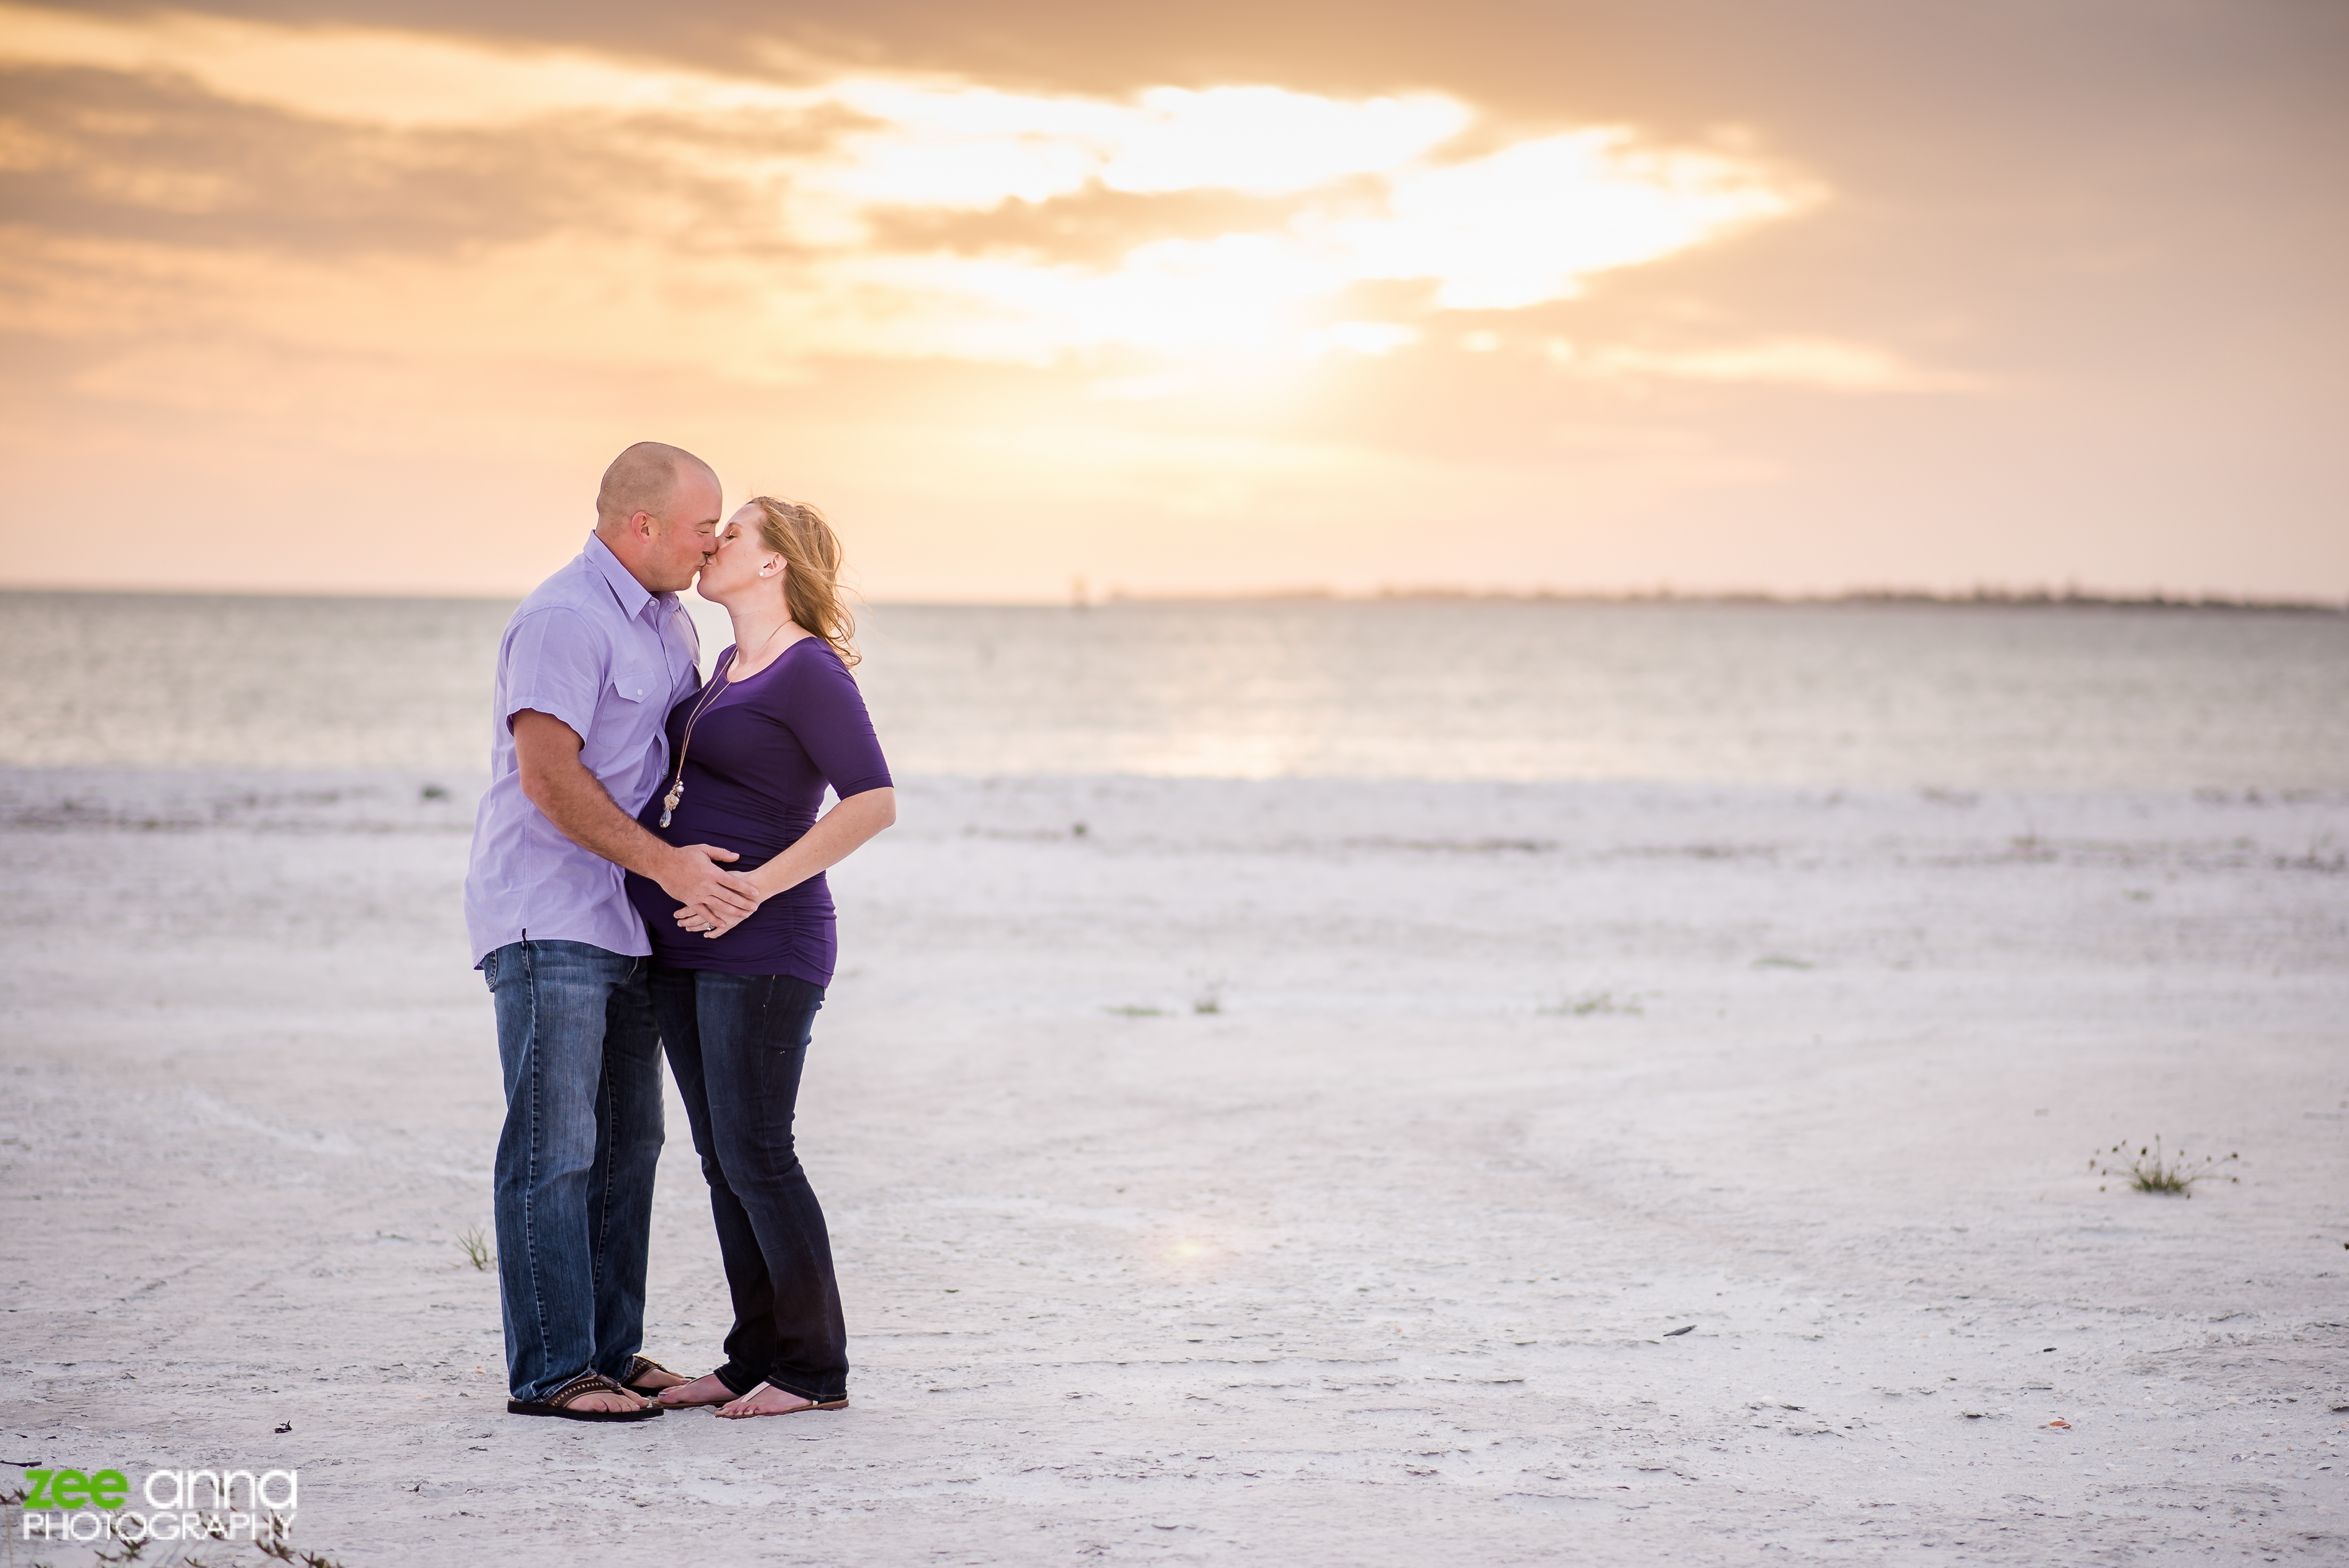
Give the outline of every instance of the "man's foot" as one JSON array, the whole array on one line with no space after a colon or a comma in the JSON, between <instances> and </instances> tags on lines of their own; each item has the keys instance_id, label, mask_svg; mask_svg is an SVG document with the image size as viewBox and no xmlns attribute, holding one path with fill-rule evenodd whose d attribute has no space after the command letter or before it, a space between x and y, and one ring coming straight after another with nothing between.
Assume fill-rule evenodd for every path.
<instances>
[{"instance_id":1,"label":"man's foot","mask_svg":"<svg viewBox=\"0 0 2349 1568\"><path fill-rule=\"evenodd\" d=\"M576 1395L562 1403L562 1407L572 1411L618 1412L635 1411L643 1407L648 1402L621 1389L608 1391L595 1390Z\"/></svg>"},{"instance_id":2,"label":"man's foot","mask_svg":"<svg viewBox=\"0 0 2349 1568\"><path fill-rule=\"evenodd\" d=\"M681 1378L676 1383L662 1388L657 1402L665 1408L728 1404L737 1398L735 1392L712 1373L688 1381Z\"/></svg>"},{"instance_id":3,"label":"man's foot","mask_svg":"<svg viewBox=\"0 0 2349 1568\"><path fill-rule=\"evenodd\" d=\"M508 1400L507 1409L510 1414L557 1417L585 1421L631 1421L657 1416L660 1409L598 1375L588 1373L568 1382L543 1401Z\"/></svg>"},{"instance_id":4,"label":"man's foot","mask_svg":"<svg viewBox=\"0 0 2349 1568\"><path fill-rule=\"evenodd\" d=\"M751 1390L720 1407L716 1413L722 1417L734 1418L783 1415L810 1410L833 1410L846 1407L847 1399L821 1402L808 1399L762 1382Z\"/></svg>"}]
</instances>

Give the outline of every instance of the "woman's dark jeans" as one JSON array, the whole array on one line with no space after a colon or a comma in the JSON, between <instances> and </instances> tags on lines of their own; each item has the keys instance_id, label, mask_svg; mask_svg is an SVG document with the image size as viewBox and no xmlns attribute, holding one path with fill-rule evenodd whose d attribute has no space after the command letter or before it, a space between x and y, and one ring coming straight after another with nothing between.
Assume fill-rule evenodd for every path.
<instances>
[{"instance_id":1,"label":"woman's dark jeans","mask_svg":"<svg viewBox=\"0 0 2349 1568\"><path fill-rule=\"evenodd\" d=\"M655 965L650 978L654 1009L705 1175L736 1321L723 1345L729 1360L716 1374L728 1387L740 1394L761 1383L823 1403L845 1397L845 1331L825 1221L794 1149L792 1129L796 1095L823 988L792 976L743 976Z\"/></svg>"}]
</instances>

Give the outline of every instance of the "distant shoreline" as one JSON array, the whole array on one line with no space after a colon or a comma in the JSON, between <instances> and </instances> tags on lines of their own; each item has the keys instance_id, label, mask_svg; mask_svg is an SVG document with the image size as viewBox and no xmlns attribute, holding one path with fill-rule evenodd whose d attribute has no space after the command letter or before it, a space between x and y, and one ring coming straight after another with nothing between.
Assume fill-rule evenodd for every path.
<instances>
[{"instance_id":1,"label":"distant shoreline","mask_svg":"<svg viewBox=\"0 0 2349 1568\"><path fill-rule=\"evenodd\" d=\"M2100 608L2254 611L2267 613L2349 615L2349 602L2215 596L2109 595L2070 590L1980 588L1962 594L1938 594L1921 590L1859 589L1835 594L1785 595L1754 592L1683 593L1663 588L1649 592L1590 593L1555 590L1491 591L1427 587L1346 594L1313 589L1202 596L1112 594L1087 607L1105 607L1116 604L1392 603L1506 603L1622 606L1678 605L1692 606L1992 607Z\"/></svg>"},{"instance_id":2,"label":"distant shoreline","mask_svg":"<svg viewBox=\"0 0 2349 1568\"><path fill-rule=\"evenodd\" d=\"M1084 599L958 600L868 600L872 609L1099 610L1127 607L1193 607L1274 605L1486 604L1609 607L1720 607L2097 609L2246 612L2302 616L2349 616L2349 600L2292 599L2217 595L2107 594L2068 589L1981 587L1961 594L1896 588L1856 589L1835 594L1774 594L1759 592L1682 592L1667 588L1639 592L1588 592L1547 589L1507 591L1428 587L1350 592L1309 587L1217 594L1142 594L1117 590ZM165 600L256 603L310 602L408 604L514 604L523 596L339 593L310 591L197 592L162 589L0 586L0 600L139 597Z\"/></svg>"}]
</instances>

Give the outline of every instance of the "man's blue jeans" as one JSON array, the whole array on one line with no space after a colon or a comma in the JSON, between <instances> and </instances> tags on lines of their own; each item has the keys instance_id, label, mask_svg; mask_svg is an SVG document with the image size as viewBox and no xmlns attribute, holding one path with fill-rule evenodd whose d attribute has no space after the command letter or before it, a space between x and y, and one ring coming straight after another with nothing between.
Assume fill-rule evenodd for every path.
<instances>
[{"instance_id":1,"label":"man's blue jeans","mask_svg":"<svg viewBox=\"0 0 2349 1568\"><path fill-rule=\"evenodd\" d=\"M494 1002L507 1109L495 1158L494 1212L510 1389L517 1399L541 1400L585 1370L624 1381L641 1343L654 1174L663 1139L659 1038L647 993L650 961L571 941L524 941L495 950L481 966Z\"/></svg>"}]
</instances>

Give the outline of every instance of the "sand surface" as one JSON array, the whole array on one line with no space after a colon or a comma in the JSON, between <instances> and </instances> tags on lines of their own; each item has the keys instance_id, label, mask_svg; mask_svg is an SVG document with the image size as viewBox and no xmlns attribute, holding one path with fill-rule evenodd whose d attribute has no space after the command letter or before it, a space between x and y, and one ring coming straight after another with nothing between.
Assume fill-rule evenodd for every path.
<instances>
[{"instance_id":1,"label":"sand surface","mask_svg":"<svg viewBox=\"0 0 2349 1568\"><path fill-rule=\"evenodd\" d=\"M0 1007L0 1290L8 1386L0 1459L92 1468L299 1467L298 1542L347 1565L757 1560L762 1563L2343 1563L2349 1545L2349 796L1930 794L1590 785L1038 781L908 784L901 825L837 874L844 960L812 1054L800 1142L833 1220L857 1362L849 1412L736 1425L692 1413L609 1429L504 1417L495 1284L453 1240L489 1219L488 1168L501 1110L489 1002L466 961L459 902L471 790L427 800L415 775L0 774L7 985ZM673 1101L656 1220L648 1352L687 1371L709 1366L727 1318L702 1188ZM2090 1171L2092 1150L2155 1136L2239 1161L2189 1200L2137 1195ZM15 1562L88 1560L12 1544Z\"/></svg>"}]
</instances>

